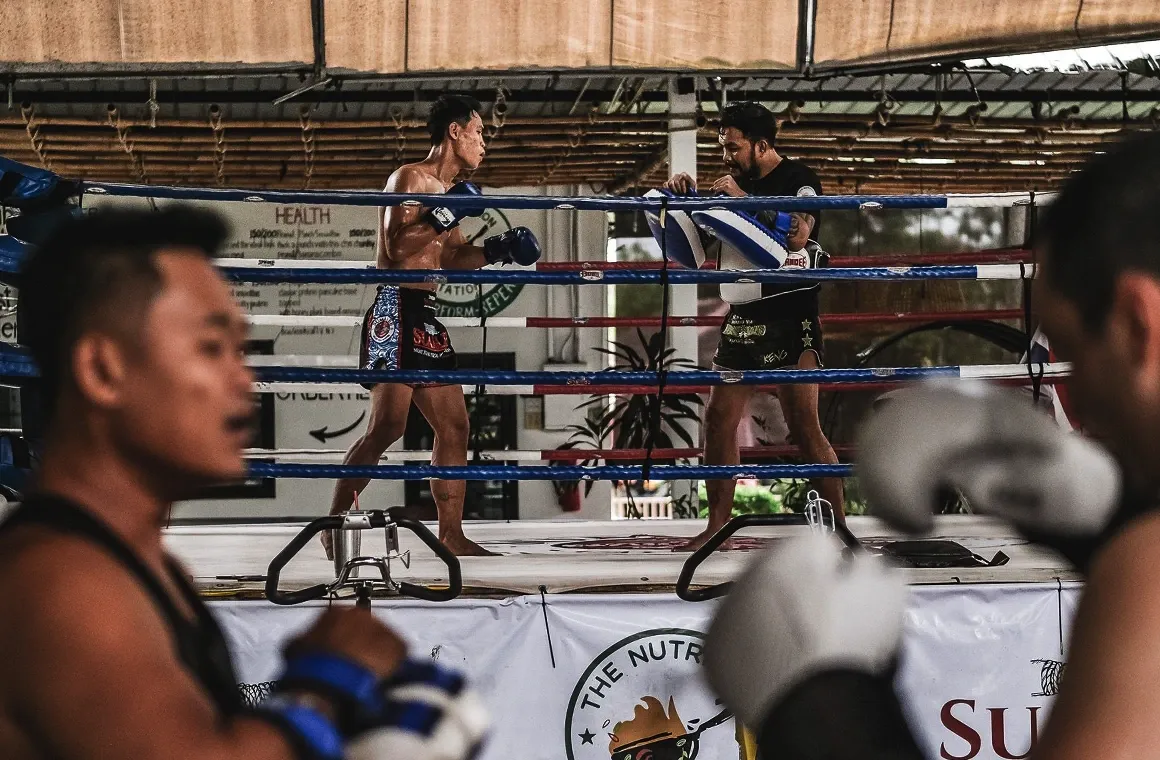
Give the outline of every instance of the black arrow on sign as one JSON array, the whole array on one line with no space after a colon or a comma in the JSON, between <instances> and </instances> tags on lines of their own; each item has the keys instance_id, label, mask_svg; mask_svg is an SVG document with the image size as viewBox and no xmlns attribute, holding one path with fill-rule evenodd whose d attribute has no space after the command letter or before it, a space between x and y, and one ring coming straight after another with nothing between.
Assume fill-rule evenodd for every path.
<instances>
[{"instance_id":1,"label":"black arrow on sign","mask_svg":"<svg viewBox=\"0 0 1160 760\"><path fill-rule=\"evenodd\" d=\"M326 426L309 432L311 436L324 443L330 439L342 436L352 431L362 422L366 415L365 409L353 423L346 427L336 431L330 432Z\"/></svg>"}]
</instances>

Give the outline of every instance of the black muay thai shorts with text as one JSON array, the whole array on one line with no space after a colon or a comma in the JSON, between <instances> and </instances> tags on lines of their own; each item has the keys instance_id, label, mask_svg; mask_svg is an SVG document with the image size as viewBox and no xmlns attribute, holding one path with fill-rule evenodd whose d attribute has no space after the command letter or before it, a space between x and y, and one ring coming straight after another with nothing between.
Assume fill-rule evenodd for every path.
<instances>
[{"instance_id":1,"label":"black muay thai shorts with text","mask_svg":"<svg viewBox=\"0 0 1160 760\"><path fill-rule=\"evenodd\" d=\"M370 370L457 370L457 360L447 329L436 316L435 294L428 291L391 285L379 286L375 300L364 316L359 367ZM363 383L364 387L371 388L374 384Z\"/></svg>"},{"instance_id":2,"label":"black muay thai shorts with text","mask_svg":"<svg viewBox=\"0 0 1160 760\"><path fill-rule=\"evenodd\" d=\"M823 338L818 317L818 298L816 289L797 292L731 305L720 330L720 339L714 359L714 366L726 370L772 370L797 365L803 353L813 351L817 354L819 366L824 366Z\"/></svg>"}]
</instances>

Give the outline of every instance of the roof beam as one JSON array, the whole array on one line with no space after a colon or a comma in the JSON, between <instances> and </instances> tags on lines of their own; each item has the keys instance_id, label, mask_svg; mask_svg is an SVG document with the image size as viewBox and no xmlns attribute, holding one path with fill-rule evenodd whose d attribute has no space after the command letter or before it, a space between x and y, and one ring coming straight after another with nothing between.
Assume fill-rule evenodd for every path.
<instances>
[{"instance_id":1,"label":"roof beam","mask_svg":"<svg viewBox=\"0 0 1160 760\"><path fill-rule=\"evenodd\" d=\"M1082 102L1121 103L1160 103L1160 89L1131 88L1124 90L1117 88L1103 90L1033 89L980 89L977 97L988 103ZM13 87L13 101L43 104L117 104L145 103L149 102L149 89L144 84L140 90L97 88L89 90L39 90ZM730 99L810 104L825 103L879 103L880 92L861 89L731 89ZM257 88L225 90L208 89L192 90L158 87L157 102L168 104L268 104L295 91ZM310 102L406 104L433 101L447 89L347 89L331 88L310 92ZM512 90L505 98L510 103L534 103L559 102L573 105L580 102L603 103L612 101L616 94L614 89L553 89ZM937 92L933 89L889 90L892 98L901 103L975 103L976 95L967 89L954 89ZM659 104L667 102L667 90L659 88L642 90L636 100ZM494 101L495 89L489 88L465 92L484 102Z\"/></svg>"}]
</instances>

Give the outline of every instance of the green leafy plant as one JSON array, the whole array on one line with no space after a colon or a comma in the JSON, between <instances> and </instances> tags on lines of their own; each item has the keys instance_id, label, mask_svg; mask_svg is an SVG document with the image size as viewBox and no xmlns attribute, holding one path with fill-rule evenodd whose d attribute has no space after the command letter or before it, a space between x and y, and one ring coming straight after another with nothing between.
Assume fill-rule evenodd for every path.
<instances>
[{"instance_id":1,"label":"green leafy plant","mask_svg":"<svg viewBox=\"0 0 1160 760\"><path fill-rule=\"evenodd\" d=\"M585 412L584 422L567 426L571 437L558 449L571 450L614 448L640 449L647 448L656 420L654 448L673 448L677 439L689 448L696 445L690 433L681 426L683 422L700 423L702 400L698 395L686 393L664 393L659 397L655 394L616 395L610 403L607 396L595 396L575 407ZM642 351L629 343L611 342L611 348L597 350L613 357L616 363L604 372L651 372L696 369L696 362L676 356L676 349L663 345L662 335L658 333L646 338L639 328L637 334ZM643 460L617 460L616 464L641 465ZM576 464L587 465L596 463L598 458L582 460ZM594 481L586 481L585 494L590 493Z\"/></svg>"},{"instance_id":2,"label":"green leafy plant","mask_svg":"<svg viewBox=\"0 0 1160 760\"><path fill-rule=\"evenodd\" d=\"M738 485L735 489L732 517L751 514L777 514L787 511L785 505L780 481L776 481L772 486L750 485ZM703 482L699 489L699 517L708 518L708 501L706 489Z\"/></svg>"},{"instance_id":3,"label":"green leafy plant","mask_svg":"<svg viewBox=\"0 0 1160 760\"><path fill-rule=\"evenodd\" d=\"M774 494L782 508L778 511L804 512L808 501L808 495L811 490L816 490L816 485L808 479L798 478L774 479L768 486L769 493ZM860 515L866 513L865 503L856 486L856 479L846 477L844 484L845 514L850 515ZM800 463L800 457L771 457L771 463ZM739 496L735 496L734 516L752 513L739 506ZM757 415L752 418L758 430L765 430L767 420ZM762 446L773 446L774 442L757 435L757 443Z\"/></svg>"},{"instance_id":4,"label":"green leafy plant","mask_svg":"<svg viewBox=\"0 0 1160 760\"><path fill-rule=\"evenodd\" d=\"M694 494L689 491L671 499L672 508L672 515L674 519L696 519L699 515L699 504L694 504Z\"/></svg>"}]
</instances>

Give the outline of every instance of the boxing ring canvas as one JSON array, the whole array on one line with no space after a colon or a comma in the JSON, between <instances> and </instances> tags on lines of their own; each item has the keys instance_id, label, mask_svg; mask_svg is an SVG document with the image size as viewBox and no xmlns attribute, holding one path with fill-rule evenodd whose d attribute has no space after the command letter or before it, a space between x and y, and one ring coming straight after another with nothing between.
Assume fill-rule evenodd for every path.
<instances>
[{"instance_id":1,"label":"boxing ring canvas","mask_svg":"<svg viewBox=\"0 0 1160 760\"><path fill-rule=\"evenodd\" d=\"M478 685L493 712L497 728L482 757L488 760L510 757L585 760L612 758L616 746L659 733L682 736L691 757L713 760L738 757L734 727L700 677L701 643L715 604L679 601L672 590L685 555L671 548L701 525L690 521L549 521L471 524L469 534L501 557L463 559L464 596L443 604L401 599L375 600L374 611L401 631L415 651L464 668ZM1024 756L1045 717L1065 661L1066 636L1079 591L1078 579L1053 553L1026 544L1001 524L974 516L940 517L937 537L956 541L987 560L1001 550L1011 561L995 567L908 570L912 586L905 650L897 679L929 757L1010 758ZM311 621L325 603L280 607L265 601L260 590L268 562L300 530L300 525L176 527L167 530L167 545L186 563L229 637L240 678L253 689L277 676L281 645ZM737 549L716 554L699 568L695 583L708 585L732 579L755 550L807 529L802 526L748 529L737 537ZM283 570L283 589L333 581L335 571L314 543ZM412 550L412 567L391 566L398 579L438 584L443 566L407 532L399 532L403 551ZM850 528L867 546L895 538L874 519L853 517ZM374 533L364 537L363 553L372 551Z\"/></svg>"}]
</instances>

